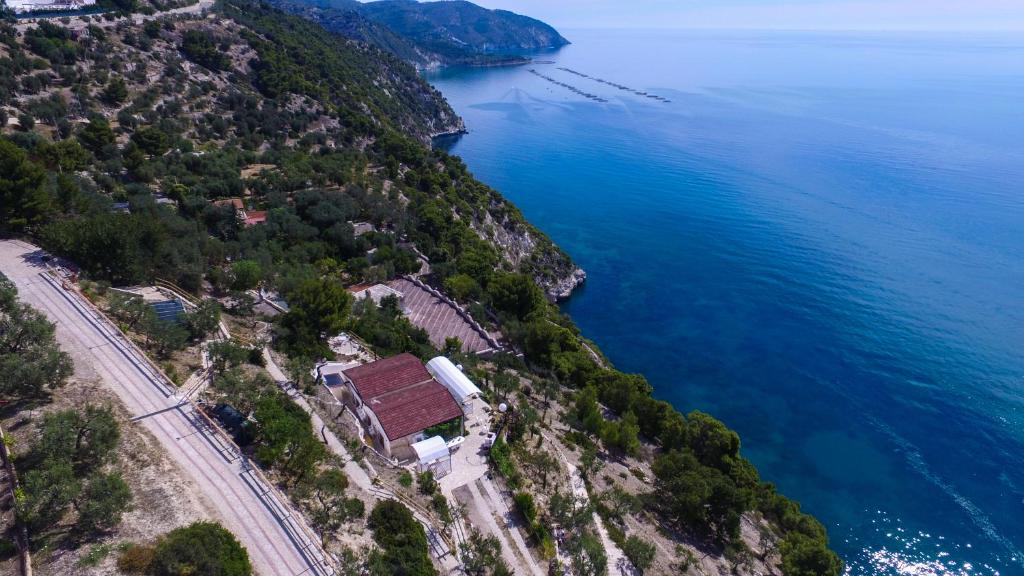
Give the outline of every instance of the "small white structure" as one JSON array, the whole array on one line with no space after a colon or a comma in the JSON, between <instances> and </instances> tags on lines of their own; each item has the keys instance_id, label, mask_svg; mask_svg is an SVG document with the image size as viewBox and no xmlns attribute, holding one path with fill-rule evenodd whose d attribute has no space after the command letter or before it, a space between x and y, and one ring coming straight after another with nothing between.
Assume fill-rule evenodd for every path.
<instances>
[{"instance_id":1,"label":"small white structure","mask_svg":"<svg viewBox=\"0 0 1024 576\"><path fill-rule=\"evenodd\" d=\"M96 4L96 0L6 0L6 6L16 13L24 13L36 11L55 11L76 10L91 6Z\"/></svg>"},{"instance_id":2,"label":"small white structure","mask_svg":"<svg viewBox=\"0 0 1024 576\"><path fill-rule=\"evenodd\" d=\"M405 296L399 291L385 284L378 284L367 287L360 286L358 290L352 293L355 300L362 300L369 297L376 305L380 306L382 300L388 296L395 296L400 302Z\"/></svg>"},{"instance_id":3,"label":"small white structure","mask_svg":"<svg viewBox=\"0 0 1024 576\"><path fill-rule=\"evenodd\" d=\"M450 452L445 440L440 436L434 436L411 445L412 450L415 452L417 460L417 469L420 473L430 470L436 478L440 478L450 473L452 468Z\"/></svg>"},{"instance_id":4,"label":"small white structure","mask_svg":"<svg viewBox=\"0 0 1024 576\"><path fill-rule=\"evenodd\" d=\"M472 409L472 399L477 398L481 395L481 390L457 367L446 357L440 356L431 360L426 364L426 368L436 380L446 387L455 399L463 408L464 413L470 413Z\"/></svg>"}]
</instances>

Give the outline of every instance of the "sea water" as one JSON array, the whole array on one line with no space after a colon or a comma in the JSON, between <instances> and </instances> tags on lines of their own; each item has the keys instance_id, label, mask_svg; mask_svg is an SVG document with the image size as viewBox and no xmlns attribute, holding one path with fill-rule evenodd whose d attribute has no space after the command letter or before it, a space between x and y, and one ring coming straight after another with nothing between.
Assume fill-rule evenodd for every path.
<instances>
[{"instance_id":1,"label":"sea water","mask_svg":"<svg viewBox=\"0 0 1024 576\"><path fill-rule=\"evenodd\" d=\"M503 193L589 272L589 280L563 307L621 370L643 373L680 411L706 410L740 432L744 451L764 476L823 522L851 574L1024 574L1024 36L984 35L569 30L573 45L521 67L446 70L428 76L466 120L470 132L451 147L478 177Z\"/></svg>"}]
</instances>

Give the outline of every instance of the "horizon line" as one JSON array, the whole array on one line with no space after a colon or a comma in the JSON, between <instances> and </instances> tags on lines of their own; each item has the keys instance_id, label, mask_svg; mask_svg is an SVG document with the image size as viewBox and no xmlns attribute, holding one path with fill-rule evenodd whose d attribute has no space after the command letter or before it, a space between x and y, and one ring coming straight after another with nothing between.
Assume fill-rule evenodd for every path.
<instances>
[{"instance_id":1,"label":"horizon line","mask_svg":"<svg viewBox=\"0 0 1024 576\"><path fill-rule=\"evenodd\" d=\"M734 27L712 26L616 26L594 25L568 25L555 27L559 30L634 30L639 31L646 30L669 31L750 31L773 32L802 32L859 33L869 32L876 33L1015 33L1024 35L1024 28L934 28L801 28L738 26Z\"/></svg>"}]
</instances>

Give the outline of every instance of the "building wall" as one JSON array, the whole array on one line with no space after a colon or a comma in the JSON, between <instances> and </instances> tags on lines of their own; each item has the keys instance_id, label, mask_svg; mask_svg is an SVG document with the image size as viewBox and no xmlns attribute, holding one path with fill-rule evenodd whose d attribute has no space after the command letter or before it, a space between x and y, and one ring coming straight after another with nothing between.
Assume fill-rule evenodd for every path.
<instances>
[{"instance_id":1,"label":"building wall","mask_svg":"<svg viewBox=\"0 0 1024 576\"><path fill-rule=\"evenodd\" d=\"M424 439L422 431L421 431L390 442L390 453L392 457L402 461L416 459L415 451L411 448L411 445Z\"/></svg>"}]
</instances>

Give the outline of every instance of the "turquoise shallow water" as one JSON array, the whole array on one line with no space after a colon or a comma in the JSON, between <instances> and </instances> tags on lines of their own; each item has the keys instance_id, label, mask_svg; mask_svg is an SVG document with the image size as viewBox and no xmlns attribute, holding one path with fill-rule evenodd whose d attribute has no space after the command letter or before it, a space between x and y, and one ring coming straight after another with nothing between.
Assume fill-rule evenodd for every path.
<instances>
[{"instance_id":1,"label":"turquoise shallow water","mask_svg":"<svg viewBox=\"0 0 1024 576\"><path fill-rule=\"evenodd\" d=\"M515 68L443 71L429 77L466 120L471 132L452 146L478 177L503 192L589 271L589 283L563 307L619 368L645 373L661 396L683 410L706 409L742 433L744 450L765 476L822 520L853 574L1024 574L1024 188L1024 37L723 32L605 32L568 30L573 46L538 58L552 63ZM671 99L663 103L568 73L560 66ZM608 101L595 102L530 73L530 69Z\"/></svg>"}]
</instances>

